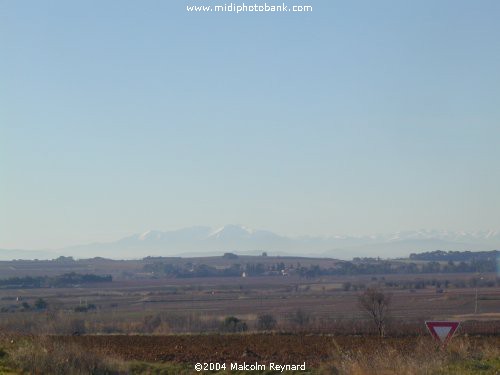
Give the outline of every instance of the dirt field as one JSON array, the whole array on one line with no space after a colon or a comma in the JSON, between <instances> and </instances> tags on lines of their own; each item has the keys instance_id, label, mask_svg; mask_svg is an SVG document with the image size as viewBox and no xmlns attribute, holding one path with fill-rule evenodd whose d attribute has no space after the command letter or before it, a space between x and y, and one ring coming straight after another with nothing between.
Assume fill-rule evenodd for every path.
<instances>
[{"instance_id":1,"label":"dirt field","mask_svg":"<svg viewBox=\"0 0 500 375\"><path fill-rule=\"evenodd\" d=\"M65 375L69 373L87 374L142 375L150 374L181 375L196 374L195 365L199 363L226 364L225 371L201 372L221 375L236 374L250 374L269 375L279 373L271 371L230 371L230 365L235 364L301 364L305 363L306 371L284 372L289 374L330 375L446 375L469 374L500 375L500 336L472 336L459 333L444 347L437 344L428 334L402 337L351 336L304 334L244 334L152 335L25 336L0 334L0 374L48 373Z\"/></svg>"},{"instance_id":2,"label":"dirt field","mask_svg":"<svg viewBox=\"0 0 500 375\"><path fill-rule=\"evenodd\" d=\"M226 364L225 371L201 372L221 375L236 374L250 374L269 375L278 373L271 371L230 371L230 365L235 364L301 364L305 363L306 371L283 372L289 374L328 375L332 374L347 375L446 375L469 374L500 375L500 336L469 336L458 333L445 348L440 346L428 335L405 337L345 336L302 334L223 334L142 336L134 335L46 336L15 336L0 334L0 374L21 374L32 373L65 375L69 373L129 375L164 374L186 375L197 373L194 366L198 363Z\"/></svg>"},{"instance_id":3,"label":"dirt field","mask_svg":"<svg viewBox=\"0 0 500 375\"><path fill-rule=\"evenodd\" d=\"M306 362L308 366L315 367L335 356L339 350L344 353L353 353L361 351L366 355L386 348L390 348L409 355L417 345L419 341L426 346L436 346L435 342L429 337L410 337L381 339L373 336L364 337L348 336L307 335L295 334L284 335L280 334L231 334L229 335L183 335L161 336L105 336L57 337L53 339L66 343L71 342L103 354L125 360L135 360L149 362L174 362L185 363L212 362L257 361L261 363L277 362L282 363L289 363ZM500 347L500 336L493 337L470 337L465 339L474 347L489 346ZM459 343L463 338L455 338Z\"/></svg>"}]
</instances>

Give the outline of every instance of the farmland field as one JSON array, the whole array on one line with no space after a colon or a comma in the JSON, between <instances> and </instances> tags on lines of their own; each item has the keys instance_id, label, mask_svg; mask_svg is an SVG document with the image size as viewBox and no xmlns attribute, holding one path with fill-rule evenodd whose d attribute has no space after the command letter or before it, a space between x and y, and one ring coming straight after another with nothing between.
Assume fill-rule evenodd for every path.
<instances>
[{"instance_id":1,"label":"farmland field","mask_svg":"<svg viewBox=\"0 0 500 375\"><path fill-rule=\"evenodd\" d=\"M363 325L367 318L366 313L358 305L359 291L346 291L341 287L345 282L370 284L380 281L380 277L371 277L325 277L309 280L296 277L220 278L117 281L107 285L96 284L69 288L0 289L1 326L23 329L25 320L31 320L31 328L35 329L38 321L39 328L47 333L72 333L65 328L63 323L75 320L85 321L85 333L156 333L203 332L217 330L218 322L229 316L236 316L245 321L251 328L255 325L257 317L262 314L272 314L276 319L280 328L284 330L297 329L292 317L299 310L308 316L307 329L315 331L329 332L333 329L347 333L346 329L354 333L357 325ZM477 309L475 314L476 292L475 288L450 288L438 293L433 286L421 289L389 289L392 296L390 323L400 327L406 324L417 324L423 327L423 321L430 319L455 319L475 321L476 328L490 332L492 323L483 324L484 320L500 322L500 287L478 288ZM32 306L39 297L48 303L49 308L42 312L32 309L22 309L22 302ZM143 327L145 318L159 315L162 323L153 329ZM384 282L402 278L406 279L419 278L414 275L394 276L384 276ZM469 277L464 275L446 276L451 279ZM52 332L50 322L57 322L58 326ZM439 278L429 274L429 278Z\"/></svg>"},{"instance_id":2,"label":"farmland field","mask_svg":"<svg viewBox=\"0 0 500 375\"><path fill-rule=\"evenodd\" d=\"M75 357L74 363L91 363L83 373L101 373L95 369L100 366L113 369L103 373L194 373L195 363L259 363L306 364L308 373L410 374L415 373L478 373L495 374L499 373L500 323L500 287L495 273L482 273L480 285L470 273L332 275L305 277L296 274L249 277L158 277L144 272L144 261L117 262L98 259L92 262L72 262L62 265L56 262L3 262L0 267L9 270L10 283L0 289L0 328L5 371L32 372L34 366L47 366L47 374L65 368L68 358ZM360 295L374 286L391 298L384 338L380 338L369 314L360 306ZM462 324L447 349L440 349L431 338L424 325L425 320L458 320ZM95 273L90 282L34 286L26 286L33 279L18 279L32 273L45 277L43 283L56 283L58 275L74 272L68 280L80 280L79 273ZM113 279L97 282L91 281L112 273ZM26 353L45 353L51 360L40 358ZM299 259L312 267L319 260ZM202 260L227 267L229 263L220 265L212 258ZM428 360L430 365L419 367L419 361ZM271 264L282 259L264 259ZM86 352L86 362L79 357ZM326 260L325 264L334 264L334 260Z\"/></svg>"},{"instance_id":3,"label":"farmland field","mask_svg":"<svg viewBox=\"0 0 500 375\"><path fill-rule=\"evenodd\" d=\"M399 337L349 336L298 334L217 334L136 336L108 335L31 337L15 336L3 338L3 351L15 360L0 359L5 373L30 372L43 366L46 370L39 373L68 373L72 371L67 362L77 361L80 373L148 374L191 374L200 372L195 370L197 365L218 365L221 371L202 371L201 373L276 374L280 371L232 371L233 366L258 364L268 370L270 365L303 365L306 371L285 371L285 373L336 374L498 374L500 370L500 338L496 336L473 336L459 335L445 348L441 348L427 336Z\"/></svg>"}]
</instances>

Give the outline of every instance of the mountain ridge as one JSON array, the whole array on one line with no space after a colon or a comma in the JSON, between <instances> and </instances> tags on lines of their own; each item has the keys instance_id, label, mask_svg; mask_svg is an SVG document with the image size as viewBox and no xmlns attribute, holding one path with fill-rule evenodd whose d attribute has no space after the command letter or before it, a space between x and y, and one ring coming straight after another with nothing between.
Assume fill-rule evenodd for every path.
<instances>
[{"instance_id":1,"label":"mountain ridge","mask_svg":"<svg viewBox=\"0 0 500 375\"><path fill-rule=\"evenodd\" d=\"M103 256L113 258L140 258L148 256L219 255L225 252L231 252L251 254L259 254L263 252L292 255L331 257L345 259L356 257L375 256L384 258L391 257L407 257L410 253L437 250L478 251L491 250L500 248L500 230L487 230L470 232L460 231L444 231L423 229L412 231L403 231L386 234L377 234L358 236L313 236L287 237L270 231L250 228L240 225L229 224L216 229L206 226L196 226L167 231L154 230L133 234L111 242L98 242L67 247L55 250L46 250L38 252L34 250L0 250L0 259L19 256L28 256L44 259L48 256L61 255L79 257Z\"/></svg>"}]
</instances>

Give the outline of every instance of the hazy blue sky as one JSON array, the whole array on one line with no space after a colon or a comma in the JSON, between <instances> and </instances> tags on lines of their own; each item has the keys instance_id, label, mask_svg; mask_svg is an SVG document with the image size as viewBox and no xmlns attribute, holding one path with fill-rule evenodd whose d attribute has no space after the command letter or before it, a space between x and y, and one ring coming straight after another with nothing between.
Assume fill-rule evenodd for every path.
<instances>
[{"instance_id":1,"label":"hazy blue sky","mask_svg":"<svg viewBox=\"0 0 500 375\"><path fill-rule=\"evenodd\" d=\"M311 14L278 14L186 13L186 1L88 1L0 0L0 247L41 248L116 238L152 228L166 230L198 224L213 226L234 223L290 235L317 234L361 234L423 228L466 230L500 228L500 2L496 0L289 1L288 5L305 4L315 7ZM196 1L192 4L225 4L213 1Z\"/></svg>"}]
</instances>

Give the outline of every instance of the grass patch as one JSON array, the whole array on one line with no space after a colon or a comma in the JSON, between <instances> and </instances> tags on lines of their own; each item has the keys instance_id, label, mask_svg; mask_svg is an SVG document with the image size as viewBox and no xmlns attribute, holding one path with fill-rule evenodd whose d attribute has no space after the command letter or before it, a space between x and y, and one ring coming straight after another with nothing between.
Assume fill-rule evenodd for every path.
<instances>
[{"instance_id":1,"label":"grass patch","mask_svg":"<svg viewBox=\"0 0 500 375\"><path fill-rule=\"evenodd\" d=\"M175 374L184 375L193 374L193 367L182 364L166 363L159 363L137 362L130 362L125 365L128 369L128 374L133 375L177 375Z\"/></svg>"},{"instance_id":2,"label":"grass patch","mask_svg":"<svg viewBox=\"0 0 500 375\"><path fill-rule=\"evenodd\" d=\"M19 343L17 347L13 348L4 360L8 368L14 368L20 370L20 373L35 373L59 375L74 374L84 374L107 375L120 374L117 364L102 356L90 352L84 348L74 344L63 344L51 341L49 338L41 336L34 339L27 339Z\"/></svg>"},{"instance_id":3,"label":"grass patch","mask_svg":"<svg viewBox=\"0 0 500 375\"><path fill-rule=\"evenodd\" d=\"M462 360L456 363L450 364L443 369L437 372L437 375L459 374L464 375L473 374L492 375L496 375L500 373L500 358L491 358L489 359L476 359Z\"/></svg>"},{"instance_id":4,"label":"grass patch","mask_svg":"<svg viewBox=\"0 0 500 375\"><path fill-rule=\"evenodd\" d=\"M0 348L0 375L13 375L18 374L20 373L14 370L10 365L9 360L9 356L7 352L2 348Z\"/></svg>"},{"instance_id":5,"label":"grass patch","mask_svg":"<svg viewBox=\"0 0 500 375\"><path fill-rule=\"evenodd\" d=\"M194 370L194 365L170 363L160 363L162 364L143 362L129 362L126 367L128 368L127 374L134 375L189 375L198 373ZM286 371L282 372L266 370L268 371L231 371L229 365L227 365L226 370L216 371L207 371L199 372L200 374L223 375L269 375L284 374L288 375L297 374L309 374L314 375L318 374L315 370L297 371Z\"/></svg>"}]
</instances>

